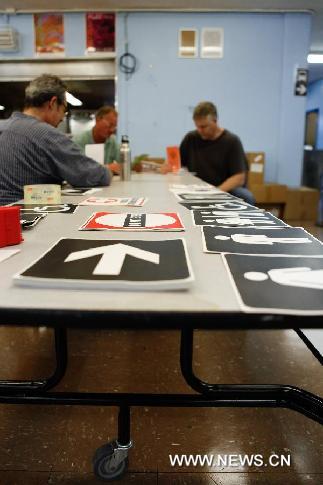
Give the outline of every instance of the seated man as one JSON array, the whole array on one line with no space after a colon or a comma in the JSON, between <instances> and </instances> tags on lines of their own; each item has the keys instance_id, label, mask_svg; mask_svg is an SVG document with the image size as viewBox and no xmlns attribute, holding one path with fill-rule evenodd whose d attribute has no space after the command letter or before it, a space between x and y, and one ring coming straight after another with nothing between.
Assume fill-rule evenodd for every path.
<instances>
[{"instance_id":1,"label":"seated man","mask_svg":"<svg viewBox=\"0 0 323 485\"><path fill-rule=\"evenodd\" d=\"M73 137L73 141L78 144L83 153L85 153L85 146L88 144L100 143L104 144L104 163L109 165L110 170L116 173L119 173L119 168L117 162L119 159L119 148L116 139L115 134L117 126L117 122L118 114L112 106L103 106L97 111L95 119L96 119L95 124L93 128Z\"/></svg>"},{"instance_id":2,"label":"seated man","mask_svg":"<svg viewBox=\"0 0 323 485\"><path fill-rule=\"evenodd\" d=\"M45 74L34 79L27 87L25 93L25 106L23 112L14 112L0 130L0 205L11 203L23 198L23 186L31 184L60 184L65 180L74 186L88 187L109 185L112 175L110 171L90 158L83 155L77 146L67 136L56 129L64 117L67 106L65 95L67 86L57 76Z\"/></svg>"},{"instance_id":3,"label":"seated man","mask_svg":"<svg viewBox=\"0 0 323 485\"><path fill-rule=\"evenodd\" d=\"M234 134L219 126L217 118L217 110L214 104L210 102L201 102L195 108L193 114L196 130L190 132L185 136L180 145L181 163L203 180L218 187L218 188L242 199L249 203L254 204L255 200L250 191L246 187L247 169L247 163L245 155L240 139Z\"/></svg>"}]
</instances>

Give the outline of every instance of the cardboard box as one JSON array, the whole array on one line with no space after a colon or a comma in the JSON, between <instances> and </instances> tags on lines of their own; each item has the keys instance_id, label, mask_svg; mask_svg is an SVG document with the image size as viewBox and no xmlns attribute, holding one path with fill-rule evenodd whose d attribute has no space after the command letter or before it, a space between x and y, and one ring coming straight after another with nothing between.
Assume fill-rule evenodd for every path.
<instances>
[{"instance_id":1,"label":"cardboard box","mask_svg":"<svg viewBox=\"0 0 323 485\"><path fill-rule=\"evenodd\" d=\"M287 220L310 220L317 221L319 198L319 190L305 187L288 187L287 194L287 201L285 209L285 213L284 218Z\"/></svg>"},{"instance_id":2,"label":"cardboard box","mask_svg":"<svg viewBox=\"0 0 323 485\"><path fill-rule=\"evenodd\" d=\"M257 203L262 203L266 202L267 197L267 193L266 188L264 184L254 184L248 187L254 196Z\"/></svg>"},{"instance_id":3,"label":"cardboard box","mask_svg":"<svg viewBox=\"0 0 323 485\"><path fill-rule=\"evenodd\" d=\"M265 152L246 152L247 159L249 168L248 177L248 186L262 184L264 183L264 176L265 156Z\"/></svg>"},{"instance_id":4,"label":"cardboard box","mask_svg":"<svg viewBox=\"0 0 323 485\"><path fill-rule=\"evenodd\" d=\"M266 202L275 203L286 203L287 197L287 186L285 185L273 183L267 183L269 184L265 184L266 190L266 194L267 198Z\"/></svg>"},{"instance_id":5,"label":"cardboard box","mask_svg":"<svg viewBox=\"0 0 323 485\"><path fill-rule=\"evenodd\" d=\"M287 186L279 184L271 183L266 184L255 184L249 185L249 188L253 194L255 198L257 203L273 203L273 204L277 203L281 204L286 202L287 196Z\"/></svg>"}]
</instances>

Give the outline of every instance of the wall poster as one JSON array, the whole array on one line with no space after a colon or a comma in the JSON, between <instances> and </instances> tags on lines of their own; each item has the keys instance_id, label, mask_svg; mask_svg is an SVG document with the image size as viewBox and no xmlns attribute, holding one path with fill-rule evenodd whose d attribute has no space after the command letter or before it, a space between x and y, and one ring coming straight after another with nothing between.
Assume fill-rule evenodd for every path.
<instances>
[{"instance_id":1,"label":"wall poster","mask_svg":"<svg viewBox=\"0 0 323 485\"><path fill-rule=\"evenodd\" d=\"M35 53L38 55L55 55L59 54L61 55L65 54L64 35L64 19L63 14L34 14L34 37Z\"/></svg>"},{"instance_id":2,"label":"wall poster","mask_svg":"<svg viewBox=\"0 0 323 485\"><path fill-rule=\"evenodd\" d=\"M86 43L87 41L86 50L87 53L105 52L115 52L115 13L87 13L86 16Z\"/></svg>"}]
</instances>

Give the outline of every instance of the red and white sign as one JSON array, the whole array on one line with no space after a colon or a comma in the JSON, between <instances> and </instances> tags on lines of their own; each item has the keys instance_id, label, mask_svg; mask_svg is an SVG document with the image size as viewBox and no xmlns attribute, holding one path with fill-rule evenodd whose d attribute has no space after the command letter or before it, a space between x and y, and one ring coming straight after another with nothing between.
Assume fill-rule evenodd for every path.
<instances>
[{"instance_id":1,"label":"red and white sign","mask_svg":"<svg viewBox=\"0 0 323 485\"><path fill-rule=\"evenodd\" d=\"M80 228L80 230L122 230L141 231L145 230L158 231L183 231L184 227L177 213L120 213L98 212L92 215Z\"/></svg>"},{"instance_id":2,"label":"red and white sign","mask_svg":"<svg viewBox=\"0 0 323 485\"><path fill-rule=\"evenodd\" d=\"M110 206L142 206L146 203L148 199L144 197L89 197L78 204L81 205L92 205L97 206L95 205Z\"/></svg>"}]
</instances>

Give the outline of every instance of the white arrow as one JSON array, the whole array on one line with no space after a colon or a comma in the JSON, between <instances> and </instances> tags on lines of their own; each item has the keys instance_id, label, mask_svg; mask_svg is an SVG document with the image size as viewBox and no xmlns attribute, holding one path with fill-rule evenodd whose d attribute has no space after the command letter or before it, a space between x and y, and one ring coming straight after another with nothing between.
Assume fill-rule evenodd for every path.
<instances>
[{"instance_id":1,"label":"white arrow","mask_svg":"<svg viewBox=\"0 0 323 485\"><path fill-rule=\"evenodd\" d=\"M301 84L298 86L297 86L296 90L298 94L303 95L306 93L307 89L305 85Z\"/></svg>"},{"instance_id":2,"label":"white arrow","mask_svg":"<svg viewBox=\"0 0 323 485\"><path fill-rule=\"evenodd\" d=\"M102 254L102 257L94 269L93 274L98 275L119 275L121 271L126 255L128 254L134 257L148 261L158 265L160 258L159 254L154 253L121 243L116 243L118 244L97 247L91 249L78 251L70 253L64 262L74 261Z\"/></svg>"}]
</instances>

